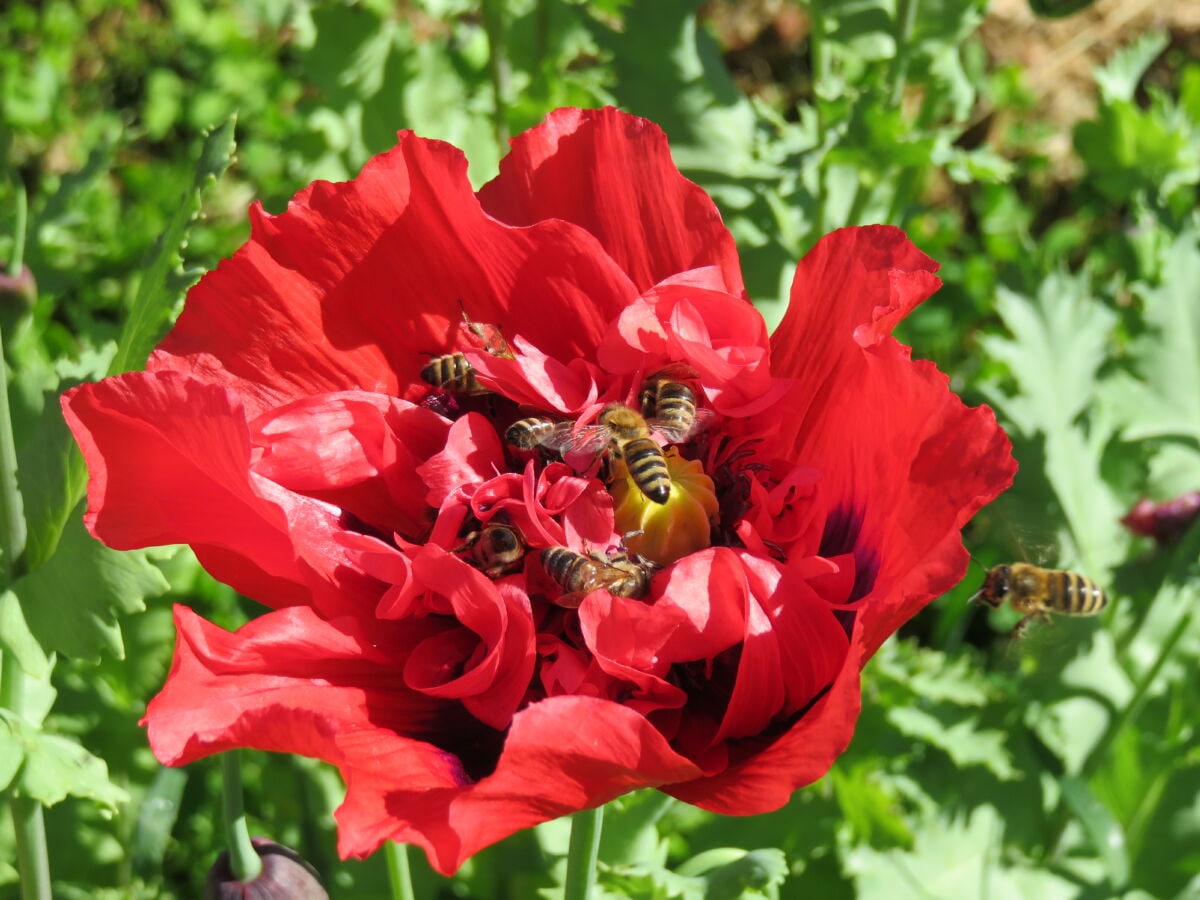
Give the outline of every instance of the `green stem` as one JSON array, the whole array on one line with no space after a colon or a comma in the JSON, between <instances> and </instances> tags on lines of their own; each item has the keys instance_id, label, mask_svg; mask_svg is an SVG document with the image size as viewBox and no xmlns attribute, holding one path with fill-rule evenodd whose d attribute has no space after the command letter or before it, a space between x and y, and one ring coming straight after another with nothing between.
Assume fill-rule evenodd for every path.
<instances>
[{"instance_id":1,"label":"green stem","mask_svg":"<svg viewBox=\"0 0 1200 900\"><path fill-rule=\"evenodd\" d=\"M891 81L889 93L889 102L892 107L898 107L902 99L910 57L910 47L916 19L919 0L899 0L897 13L896 54L891 71Z\"/></svg>"},{"instance_id":2,"label":"green stem","mask_svg":"<svg viewBox=\"0 0 1200 900\"><path fill-rule=\"evenodd\" d=\"M506 54L503 0L482 0L482 18L489 45L488 67L494 95L493 126L501 156L507 151L508 132L506 116L507 98L509 94L509 64Z\"/></svg>"},{"instance_id":3,"label":"green stem","mask_svg":"<svg viewBox=\"0 0 1200 900\"><path fill-rule=\"evenodd\" d=\"M17 460L8 400L7 369L2 350L4 338L0 334L0 586L7 587L20 575L19 561L25 548L27 534L22 499L17 478Z\"/></svg>"},{"instance_id":4,"label":"green stem","mask_svg":"<svg viewBox=\"0 0 1200 900\"><path fill-rule=\"evenodd\" d=\"M245 814L239 750L231 750L221 754L223 785L223 809L230 866L236 880L242 883L253 881L262 871L262 861L251 842Z\"/></svg>"},{"instance_id":5,"label":"green stem","mask_svg":"<svg viewBox=\"0 0 1200 900\"><path fill-rule=\"evenodd\" d=\"M42 805L37 801L14 790L10 793L9 801L14 831L22 900L51 900L51 881ZM3 653L0 663L0 704L17 715L23 715L26 676L13 653Z\"/></svg>"},{"instance_id":6,"label":"green stem","mask_svg":"<svg viewBox=\"0 0 1200 900\"><path fill-rule=\"evenodd\" d=\"M408 845L389 841L385 845L385 852L392 900L414 900L415 896L412 886L411 875L408 853Z\"/></svg>"},{"instance_id":7,"label":"green stem","mask_svg":"<svg viewBox=\"0 0 1200 900\"><path fill-rule=\"evenodd\" d=\"M603 819L603 806L594 809L581 811L573 814L564 891L564 900L588 900L594 883Z\"/></svg>"},{"instance_id":8,"label":"green stem","mask_svg":"<svg viewBox=\"0 0 1200 900\"><path fill-rule=\"evenodd\" d=\"M826 153L827 124L822 99L822 86L826 73L826 53L824 43L824 25L822 3L818 0L811 0L809 7L810 26L809 31L809 52L814 109L816 113L817 133L817 146L822 154ZM821 159L817 173L818 181L818 194L814 219L814 233L820 237L826 232L827 170L825 159Z\"/></svg>"},{"instance_id":9,"label":"green stem","mask_svg":"<svg viewBox=\"0 0 1200 900\"><path fill-rule=\"evenodd\" d=\"M23 257L27 227L27 208L28 204L26 191L24 185L19 176L14 173L13 182L15 212L14 217L12 256L9 262L7 274L12 277L20 276L23 266Z\"/></svg>"}]
</instances>

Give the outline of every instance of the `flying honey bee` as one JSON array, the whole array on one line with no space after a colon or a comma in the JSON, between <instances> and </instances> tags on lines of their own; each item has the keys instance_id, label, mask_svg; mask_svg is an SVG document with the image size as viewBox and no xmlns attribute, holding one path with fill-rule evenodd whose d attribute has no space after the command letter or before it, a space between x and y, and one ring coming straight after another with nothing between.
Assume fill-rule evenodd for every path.
<instances>
[{"instance_id":1,"label":"flying honey bee","mask_svg":"<svg viewBox=\"0 0 1200 900\"><path fill-rule=\"evenodd\" d=\"M522 566L526 550L526 543L520 531L509 524L493 521L483 526L481 530L467 535L463 544L453 552L469 555L469 561L490 579L514 572Z\"/></svg>"},{"instance_id":2,"label":"flying honey bee","mask_svg":"<svg viewBox=\"0 0 1200 900\"><path fill-rule=\"evenodd\" d=\"M456 395L466 397L484 396L492 392L478 381L475 370L463 352L457 351L452 353L435 356L421 369L420 376L426 383ZM463 310L463 327L479 347L494 356L511 359L515 357L497 326L473 322Z\"/></svg>"},{"instance_id":3,"label":"flying honey bee","mask_svg":"<svg viewBox=\"0 0 1200 900\"><path fill-rule=\"evenodd\" d=\"M1107 604L1107 594L1088 577L1072 571L1048 569L1025 563L1014 563L1009 565L998 565L989 570L982 587L977 595L980 600L998 609L1007 599L1012 608L1025 616L1014 629L1014 637L1020 637L1033 619L1048 620L1051 614L1074 616L1087 616L1099 613Z\"/></svg>"},{"instance_id":4,"label":"flying honey bee","mask_svg":"<svg viewBox=\"0 0 1200 900\"><path fill-rule=\"evenodd\" d=\"M632 599L640 598L648 591L650 583L650 569L648 564L636 562L624 553L609 556L580 554L568 548L559 546L542 549L540 557L547 574L566 592L554 602L569 609L578 607L586 595L596 590L604 589L615 596Z\"/></svg>"}]
</instances>

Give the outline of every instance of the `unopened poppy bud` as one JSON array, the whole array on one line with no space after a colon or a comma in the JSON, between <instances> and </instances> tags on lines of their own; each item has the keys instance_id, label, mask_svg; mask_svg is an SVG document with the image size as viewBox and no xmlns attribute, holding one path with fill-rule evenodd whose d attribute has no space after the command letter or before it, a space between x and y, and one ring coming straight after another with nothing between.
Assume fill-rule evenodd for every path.
<instances>
[{"instance_id":1,"label":"unopened poppy bud","mask_svg":"<svg viewBox=\"0 0 1200 900\"><path fill-rule=\"evenodd\" d=\"M251 841L262 862L262 869L258 876L247 882L238 881L231 868L228 851L222 853L209 871L204 890L204 900L328 900L329 895L321 884L316 870L294 851L267 839L255 837Z\"/></svg>"},{"instance_id":2,"label":"unopened poppy bud","mask_svg":"<svg viewBox=\"0 0 1200 900\"><path fill-rule=\"evenodd\" d=\"M629 535L625 542L628 550L654 563L668 565L694 552L707 548L711 542L711 521L719 510L712 479L704 473L702 464L698 461L684 459L671 447L664 453L671 480L670 494L665 504L652 502L628 475L617 478L611 487L614 503L614 516L618 532Z\"/></svg>"},{"instance_id":3,"label":"unopened poppy bud","mask_svg":"<svg viewBox=\"0 0 1200 900\"><path fill-rule=\"evenodd\" d=\"M15 276L9 275L4 268L0 268L0 308L15 307L22 309L32 308L36 301L37 295L37 285L32 273L28 266L22 266L20 272Z\"/></svg>"},{"instance_id":4,"label":"unopened poppy bud","mask_svg":"<svg viewBox=\"0 0 1200 900\"><path fill-rule=\"evenodd\" d=\"M1152 538L1161 546L1167 546L1178 542L1200 513L1200 491L1191 491L1170 500L1157 503L1149 499L1142 499L1119 520L1134 534Z\"/></svg>"}]
</instances>

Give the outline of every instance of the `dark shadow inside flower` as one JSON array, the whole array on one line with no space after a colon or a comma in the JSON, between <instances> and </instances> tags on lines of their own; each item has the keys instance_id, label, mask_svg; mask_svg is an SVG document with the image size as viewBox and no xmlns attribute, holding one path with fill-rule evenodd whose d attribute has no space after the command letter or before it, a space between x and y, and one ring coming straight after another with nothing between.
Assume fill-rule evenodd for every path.
<instances>
[{"instance_id":1,"label":"dark shadow inside flower","mask_svg":"<svg viewBox=\"0 0 1200 900\"><path fill-rule=\"evenodd\" d=\"M861 541L865 512L846 505L841 505L832 510L826 519L818 551L819 557L832 558L847 555L852 556L854 565L854 581L845 603L852 604L869 594L873 589L880 564L879 551ZM836 609L835 613L848 633L852 630L855 613L849 609Z\"/></svg>"}]
</instances>

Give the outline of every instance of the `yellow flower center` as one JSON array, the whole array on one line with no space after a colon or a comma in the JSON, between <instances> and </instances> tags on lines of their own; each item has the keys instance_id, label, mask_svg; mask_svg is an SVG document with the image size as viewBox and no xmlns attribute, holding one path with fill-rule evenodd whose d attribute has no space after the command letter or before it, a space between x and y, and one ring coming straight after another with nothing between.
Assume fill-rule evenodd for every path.
<instances>
[{"instance_id":1,"label":"yellow flower center","mask_svg":"<svg viewBox=\"0 0 1200 900\"><path fill-rule=\"evenodd\" d=\"M718 507L713 481L704 472L701 462L683 459L673 447L664 451L671 481L670 495L665 504L654 503L637 487L622 464L618 464L610 489L614 499L616 528L619 533L632 535L624 542L627 549L643 558L661 565L668 565L689 554L710 546L711 522L716 518Z\"/></svg>"}]
</instances>

